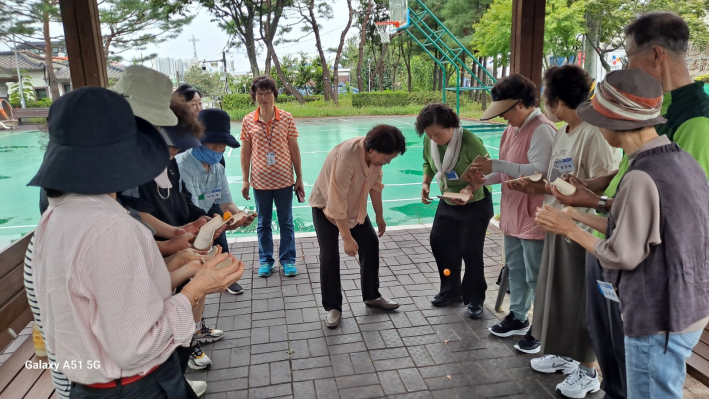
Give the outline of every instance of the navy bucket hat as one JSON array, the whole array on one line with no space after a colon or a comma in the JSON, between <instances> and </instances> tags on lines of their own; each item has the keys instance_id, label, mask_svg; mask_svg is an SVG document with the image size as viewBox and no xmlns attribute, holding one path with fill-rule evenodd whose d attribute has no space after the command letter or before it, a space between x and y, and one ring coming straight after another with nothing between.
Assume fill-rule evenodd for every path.
<instances>
[{"instance_id":1,"label":"navy bucket hat","mask_svg":"<svg viewBox=\"0 0 709 399\"><path fill-rule=\"evenodd\" d=\"M225 144L230 147L235 148L239 148L240 144L231 133L230 118L227 112L219 109L212 108L210 109L205 109L199 112L198 120L203 123L205 127L205 131L204 135L200 140L202 144L210 143Z\"/></svg>"},{"instance_id":2,"label":"navy bucket hat","mask_svg":"<svg viewBox=\"0 0 709 399\"><path fill-rule=\"evenodd\" d=\"M152 124L134 115L128 102L119 94L104 88L84 87L66 94L55 101L50 108L47 120L50 140L42 163L38 172L28 185L77 194L92 195L120 192L140 185L152 180L164 171L169 161L169 153L165 140Z\"/></svg>"},{"instance_id":3,"label":"navy bucket hat","mask_svg":"<svg viewBox=\"0 0 709 399\"><path fill-rule=\"evenodd\" d=\"M172 144L168 143L169 146L176 147L183 151L202 146L200 140L194 137L191 131L182 131L176 126L165 126L158 129L165 132L169 139Z\"/></svg>"}]
</instances>

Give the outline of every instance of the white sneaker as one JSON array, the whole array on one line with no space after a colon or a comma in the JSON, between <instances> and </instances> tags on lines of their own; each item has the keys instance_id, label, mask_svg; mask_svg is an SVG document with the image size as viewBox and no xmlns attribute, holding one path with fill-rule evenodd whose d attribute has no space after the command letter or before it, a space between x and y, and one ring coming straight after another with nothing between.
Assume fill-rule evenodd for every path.
<instances>
[{"instance_id":1,"label":"white sneaker","mask_svg":"<svg viewBox=\"0 0 709 399\"><path fill-rule=\"evenodd\" d=\"M198 341L193 345L193 350L191 354L188 363L189 367L195 370L201 370L211 366L211 359L202 351L201 346Z\"/></svg>"},{"instance_id":2,"label":"white sneaker","mask_svg":"<svg viewBox=\"0 0 709 399\"><path fill-rule=\"evenodd\" d=\"M562 382L557 385L556 389L560 391L562 395L572 398L584 398L589 393L594 393L600 390L600 382L598 378L598 373L594 371L594 377L589 376L579 368L571 374Z\"/></svg>"},{"instance_id":3,"label":"white sneaker","mask_svg":"<svg viewBox=\"0 0 709 399\"><path fill-rule=\"evenodd\" d=\"M531 359L531 367L536 371L544 373L554 373L561 372L564 374L570 374L577 370L579 365L579 362L572 360L568 361L562 357L554 355L546 355L540 358Z\"/></svg>"},{"instance_id":4,"label":"white sneaker","mask_svg":"<svg viewBox=\"0 0 709 399\"><path fill-rule=\"evenodd\" d=\"M204 395L207 389L207 383L203 381L193 381L187 380L188 383L192 389L195 393L197 397L200 397Z\"/></svg>"}]
</instances>

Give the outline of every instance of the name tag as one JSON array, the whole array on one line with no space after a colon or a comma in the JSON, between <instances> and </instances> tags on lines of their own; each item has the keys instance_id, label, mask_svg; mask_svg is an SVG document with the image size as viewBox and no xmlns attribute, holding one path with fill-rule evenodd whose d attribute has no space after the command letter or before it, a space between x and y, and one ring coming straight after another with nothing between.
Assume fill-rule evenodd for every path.
<instances>
[{"instance_id":1,"label":"name tag","mask_svg":"<svg viewBox=\"0 0 709 399\"><path fill-rule=\"evenodd\" d=\"M446 176L448 180L458 180L459 178L456 172L455 171L451 171L446 173Z\"/></svg>"},{"instance_id":2,"label":"name tag","mask_svg":"<svg viewBox=\"0 0 709 399\"><path fill-rule=\"evenodd\" d=\"M572 158L565 158L563 159L559 159L555 160L555 166L559 173L570 173L575 171L575 169Z\"/></svg>"},{"instance_id":3,"label":"name tag","mask_svg":"<svg viewBox=\"0 0 709 399\"><path fill-rule=\"evenodd\" d=\"M211 190L207 191L202 195L198 197L198 199L208 201L216 200L221 198L221 189L214 189L216 190Z\"/></svg>"},{"instance_id":4,"label":"name tag","mask_svg":"<svg viewBox=\"0 0 709 399\"><path fill-rule=\"evenodd\" d=\"M611 284L607 282L598 281L597 279L597 284L600 290L604 297L610 300L617 302L619 302L619 299L612 284Z\"/></svg>"},{"instance_id":5,"label":"name tag","mask_svg":"<svg viewBox=\"0 0 709 399\"><path fill-rule=\"evenodd\" d=\"M270 166L275 165L276 161L276 158L275 153L271 152L270 152L268 153L267 154L267 165Z\"/></svg>"}]
</instances>

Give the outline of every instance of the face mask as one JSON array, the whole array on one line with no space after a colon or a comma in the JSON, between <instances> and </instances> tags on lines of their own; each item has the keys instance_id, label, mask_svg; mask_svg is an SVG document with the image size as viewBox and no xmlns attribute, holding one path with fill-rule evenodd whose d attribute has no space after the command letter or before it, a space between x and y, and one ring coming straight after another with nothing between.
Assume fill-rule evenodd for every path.
<instances>
[{"instance_id":1,"label":"face mask","mask_svg":"<svg viewBox=\"0 0 709 399\"><path fill-rule=\"evenodd\" d=\"M560 109L560 106L558 107L556 112L552 114L550 111L549 107L546 103L543 111L545 116L551 121L555 123L557 122L561 122L557 115Z\"/></svg>"},{"instance_id":2,"label":"face mask","mask_svg":"<svg viewBox=\"0 0 709 399\"><path fill-rule=\"evenodd\" d=\"M159 176L154 179L155 183L159 186L158 187L165 189L168 189L172 187L172 185L168 176L168 172L167 167Z\"/></svg>"},{"instance_id":3,"label":"face mask","mask_svg":"<svg viewBox=\"0 0 709 399\"><path fill-rule=\"evenodd\" d=\"M200 161L205 163L209 165L213 165L218 164L221 160L223 156L223 152L216 152L210 149L205 146L201 146L193 149L191 154Z\"/></svg>"}]
</instances>

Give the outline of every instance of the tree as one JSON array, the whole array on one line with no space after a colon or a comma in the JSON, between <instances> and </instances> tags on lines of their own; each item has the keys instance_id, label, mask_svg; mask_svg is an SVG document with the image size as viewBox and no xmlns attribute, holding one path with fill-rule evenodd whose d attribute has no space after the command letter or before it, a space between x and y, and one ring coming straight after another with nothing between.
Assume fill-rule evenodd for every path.
<instances>
[{"instance_id":1,"label":"tree","mask_svg":"<svg viewBox=\"0 0 709 399\"><path fill-rule=\"evenodd\" d=\"M152 3L162 7L170 13L184 13L190 5L199 4L208 10L214 19L225 32L231 36L229 45L233 47L245 47L250 64L252 73L256 76L260 75L257 57L260 45L266 48L267 54L267 59L276 62L273 51L269 49L268 41L273 43L281 28L282 33L290 31L290 25L282 24L281 19L286 19L284 8L293 6L293 0L151 0Z\"/></svg>"},{"instance_id":2,"label":"tree","mask_svg":"<svg viewBox=\"0 0 709 399\"><path fill-rule=\"evenodd\" d=\"M24 97L25 101L32 101L36 99L35 93L31 81L31 79L27 71L21 70L20 73L22 77L22 90ZM9 85L9 96L8 98L10 103L15 106L21 103L20 90L18 82L14 82Z\"/></svg>"},{"instance_id":3,"label":"tree","mask_svg":"<svg viewBox=\"0 0 709 399\"><path fill-rule=\"evenodd\" d=\"M544 54L558 56L568 58L576 56L581 49L582 42L581 40L582 36L585 32L585 1L576 1L570 4L565 0L547 0L546 9L544 37Z\"/></svg>"},{"instance_id":4,"label":"tree","mask_svg":"<svg viewBox=\"0 0 709 399\"><path fill-rule=\"evenodd\" d=\"M472 43L473 48L482 56L500 56L500 64L504 66L509 65L510 59L512 8L512 0L494 0L489 9L473 26L474 36Z\"/></svg>"},{"instance_id":5,"label":"tree","mask_svg":"<svg viewBox=\"0 0 709 399\"><path fill-rule=\"evenodd\" d=\"M568 0L547 0L546 6L544 54L567 57L575 56L581 47L581 36L585 32L584 17L584 1L577 1L569 4ZM512 0L495 0L477 24L473 25L474 32L473 46L480 56L487 57L500 57L500 63L504 66L509 65L511 38Z\"/></svg>"},{"instance_id":6,"label":"tree","mask_svg":"<svg viewBox=\"0 0 709 399\"><path fill-rule=\"evenodd\" d=\"M606 71L610 71L610 66L605 58L607 54L625 46L624 29L633 20L644 13L656 11L673 11L686 21L690 29L690 40L699 47L706 47L709 43L709 31L706 20L709 7L709 0L648 0L644 1L630 0L586 0L586 21L589 34L587 42L599 56L602 64Z\"/></svg>"},{"instance_id":7,"label":"tree","mask_svg":"<svg viewBox=\"0 0 709 399\"><path fill-rule=\"evenodd\" d=\"M316 76L316 71L314 66L312 62L308 59L307 54L301 53L299 62L297 63L296 68L295 84L298 89L305 91L306 95L310 95L311 86L311 82Z\"/></svg>"},{"instance_id":8,"label":"tree","mask_svg":"<svg viewBox=\"0 0 709 399\"><path fill-rule=\"evenodd\" d=\"M320 27L317 21L318 18L325 19L333 19L333 8L325 1L319 2L316 6L315 0L301 0L297 3L297 7L306 24L303 29L306 32L311 32L315 35L316 46L319 56L319 60L323 74L324 96L325 101L330 101L332 94L332 87L329 69L327 63L327 59L324 52L320 35Z\"/></svg>"},{"instance_id":9,"label":"tree","mask_svg":"<svg viewBox=\"0 0 709 399\"><path fill-rule=\"evenodd\" d=\"M58 7L58 2L54 0L15 0L9 2L9 11L14 18L9 19L10 24L5 28L0 28L0 32L6 32L5 34L14 34L20 38L20 40L26 44L34 40L40 40L44 43L44 47L35 47L39 50L43 51L48 79L49 90L51 98L55 100L60 96L54 67L52 38L50 32L50 22L55 22L60 21L60 13Z\"/></svg>"},{"instance_id":10,"label":"tree","mask_svg":"<svg viewBox=\"0 0 709 399\"><path fill-rule=\"evenodd\" d=\"M338 105L339 101L339 67L343 50L344 48L346 37L352 24L354 13L355 12L352 6L352 0L347 0L348 12L348 22L345 27L341 33L340 40L338 47L335 52L335 58L333 66L333 78L335 86L333 93L333 102Z\"/></svg>"},{"instance_id":11,"label":"tree","mask_svg":"<svg viewBox=\"0 0 709 399\"><path fill-rule=\"evenodd\" d=\"M407 78L407 88L409 92L412 92L412 70L411 66L412 54L414 46L413 40L407 35L404 37L400 37L398 41L399 48L399 52L406 68Z\"/></svg>"},{"instance_id":12,"label":"tree","mask_svg":"<svg viewBox=\"0 0 709 399\"><path fill-rule=\"evenodd\" d=\"M359 92L363 92L362 77L362 65L364 57L364 47L367 34L366 26L368 25L369 20L372 10L374 0L367 0L366 9L362 17L362 22L359 24L360 28L360 40L358 50L358 60L356 72L357 74L357 80L358 88ZM363 9L365 4L362 4Z\"/></svg>"},{"instance_id":13,"label":"tree","mask_svg":"<svg viewBox=\"0 0 709 399\"><path fill-rule=\"evenodd\" d=\"M140 0L99 0L99 15L102 26L104 45L104 54L107 59L120 60L119 54L129 50L143 50L150 44L158 44L177 37L185 26L192 22L194 15L181 15L171 12L169 8L165 8ZM156 53L135 61L141 62L147 59L154 58Z\"/></svg>"},{"instance_id":14,"label":"tree","mask_svg":"<svg viewBox=\"0 0 709 399\"><path fill-rule=\"evenodd\" d=\"M278 76L286 91L293 95L300 104L304 104L305 100L301 93L293 86L287 76L283 72L274 45L274 35L277 24L282 14L288 0L266 0L265 7L262 11L259 21L259 31L262 39L265 44L273 62Z\"/></svg>"},{"instance_id":15,"label":"tree","mask_svg":"<svg viewBox=\"0 0 709 399\"><path fill-rule=\"evenodd\" d=\"M222 82L220 73L210 73L203 70L201 66L197 64L193 64L185 73L184 78L185 83L187 83L191 85L201 92L206 97L214 98L218 97L223 93L224 83Z\"/></svg>"}]
</instances>

